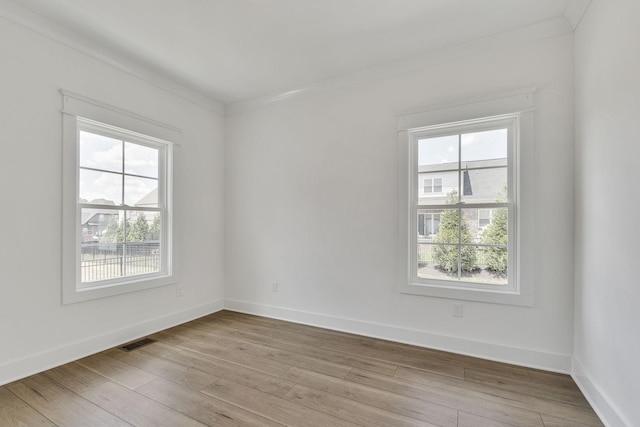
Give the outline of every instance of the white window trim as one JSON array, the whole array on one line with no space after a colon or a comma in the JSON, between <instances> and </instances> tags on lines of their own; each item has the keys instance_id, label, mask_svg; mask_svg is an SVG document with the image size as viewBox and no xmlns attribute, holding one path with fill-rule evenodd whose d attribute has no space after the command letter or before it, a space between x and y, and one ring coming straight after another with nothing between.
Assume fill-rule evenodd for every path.
<instances>
[{"instance_id":1,"label":"white window trim","mask_svg":"<svg viewBox=\"0 0 640 427\"><path fill-rule=\"evenodd\" d=\"M62 293L62 303L67 304L96 299L178 283L179 267L176 262L177 249L175 235L175 209L171 209L173 197L174 165L174 152L179 146L181 135L180 130L160 122L66 91L61 91L63 102L62 114L63 118L63 179L62 270L63 274ZM96 122L126 130L130 134L140 134L166 144L166 166L162 172L166 174L166 187L165 196L167 205L164 236L166 249L165 270L158 274L124 277L120 279L100 282L90 287L81 283L79 263L80 259L80 243L82 234L78 196L79 150L78 151L79 120L85 123Z\"/></svg>"},{"instance_id":2,"label":"white window trim","mask_svg":"<svg viewBox=\"0 0 640 427\"><path fill-rule=\"evenodd\" d=\"M400 293L464 300L526 306L532 306L534 301L533 277L535 269L533 255L533 209L535 205L533 199L533 109L535 104L533 88L499 95L493 97L406 114L399 116L399 202L398 277L397 288ZM445 286L434 281L428 284L413 279L414 265L416 261L411 258L410 244L416 231L410 203L415 186L415 171L411 164L411 129L433 126L441 124L476 120L481 118L514 114L519 114L519 138L514 142L517 154L513 160L517 171L515 208L513 221L518 223L516 234L516 246L514 251L515 273L511 280L512 288L505 291L498 288L490 289L481 289L477 287L454 286L448 281Z\"/></svg>"},{"instance_id":3,"label":"white window trim","mask_svg":"<svg viewBox=\"0 0 640 427\"><path fill-rule=\"evenodd\" d=\"M419 176L419 172L416 161L418 157L418 141L425 138L471 132L480 132L490 130L506 128L509 130L508 152L507 156L510 167L508 182L509 201L506 206L509 211L509 261L508 284L504 285L490 284L459 280L435 279L425 279L417 276L417 254L413 252L417 247L417 229L410 232L411 239L409 243L411 258L411 273L410 282L415 285L468 289L505 293L512 293L517 291L517 265L516 261L517 249L513 243L517 235L517 228L515 199L517 184L515 161L517 157L517 140L519 115L513 114L504 116L491 117L468 121L450 123L424 128L410 129L409 134L410 154L411 158L410 175L414 177ZM418 200L415 196L410 200L411 208L411 216L415 217L419 209L428 209L428 206L420 205ZM410 194L415 195L419 192L414 178L410 180L411 185ZM477 204L471 203L466 203L457 207L468 206L472 209L478 208ZM483 207L493 207L494 203L482 203ZM456 170L457 175L461 170Z\"/></svg>"}]
</instances>

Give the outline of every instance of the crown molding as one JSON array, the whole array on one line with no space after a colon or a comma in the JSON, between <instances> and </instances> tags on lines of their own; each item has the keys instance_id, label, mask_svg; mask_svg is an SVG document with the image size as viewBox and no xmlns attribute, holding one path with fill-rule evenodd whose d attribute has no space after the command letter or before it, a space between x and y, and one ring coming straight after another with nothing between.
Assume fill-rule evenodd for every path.
<instances>
[{"instance_id":1,"label":"crown molding","mask_svg":"<svg viewBox=\"0 0 640 427\"><path fill-rule=\"evenodd\" d=\"M231 115L262 108L272 104L286 100L337 89L352 85L373 81L416 70L423 69L471 55L475 55L516 46L528 42L560 35L572 32L573 28L567 18L559 17L520 28L471 40L452 46L428 51L422 54L404 59L383 64L358 71L280 93L224 105L225 115Z\"/></svg>"},{"instance_id":2,"label":"crown molding","mask_svg":"<svg viewBox=\"0 0 640 427\"><path fill-rule=\"evenodd\" d=\"M564 16L574 30L578 27L592 0L571 0L565 12Z\"/></svg>"},{"instance_id":3,"label":"crown molding","mask_svg":"<svg viewBox=\"0 0 640 427\"><path fill-rule=\"evenodd\" d=\"M286 100L310 95L372 81L415 70L427 68L466 56L514 46L518 44L572 32L578 25L592 0L571 0L563 16L516 29L471 40L452 46L431 50L415 56L367 68L337 77L281 92L225 105L161 73L151 69L130 58L115 52L68 29L22 7L11 0L0 0L0 17L102 62L195 104L219 114L230 115L261 108Z\"/></svg>"},{"instance_id":4,"label":"crown molding","mask_svg":"<svg viewBox=\"0 0 640 427\"><path fill-rule=\"evenodd\" d=\"M119 54L98 43L91 41L68 29L24 8L9 0L0 0L0 17L76 51L91 57L181 98L219 114L223 114L224 110L222 104L160 73L140 64L134 60Z\"/></svg>"}]
</instances>

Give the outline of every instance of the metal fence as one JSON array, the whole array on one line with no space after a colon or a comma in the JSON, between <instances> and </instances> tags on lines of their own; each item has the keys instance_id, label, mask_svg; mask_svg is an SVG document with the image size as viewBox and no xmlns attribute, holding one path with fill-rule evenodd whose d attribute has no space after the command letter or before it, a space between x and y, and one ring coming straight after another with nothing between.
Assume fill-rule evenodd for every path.
<instances>
[{"instance_id":1,"label":"metal fence","mask_svg":"<svg viewBox=\"0 0 640 427\"><path fill-rule=\"evenodd\" d=\"M433 247L437 246L437 244L428 244L418 243L417 249L418 267L434 263L432 252ZM476 250L476 266L481 269L487 267L487 259L486 261L487 253L485 250L486 246L482 246L473 246Z\"/></svg>"},{"instance_id":2,"label":"metal fence","mask_svg":"<svg viewBox=\"0 0 640 427\"><path fill-rule=\"evenodd\" d=\"M81 282L91 282L129 276L152 273L160 271L161 264L160 255L160 243L156 241L146 241L148 242L116 243L86 243L81 245Z\"/></svg>"}]
</instances>

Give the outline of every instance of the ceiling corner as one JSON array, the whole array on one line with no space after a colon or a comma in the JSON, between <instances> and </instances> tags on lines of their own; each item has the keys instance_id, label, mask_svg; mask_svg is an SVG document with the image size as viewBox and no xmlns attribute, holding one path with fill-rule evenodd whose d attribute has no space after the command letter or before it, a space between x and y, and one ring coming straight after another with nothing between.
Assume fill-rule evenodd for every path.
<instances>
[{"instance_id":1,"label":"ceiling corner","mask_svg":"<svg viewBox=\"0 0 640 427\"><path fill-rule=\"evenodd\" d=\"M564 14L564 16L574 30L578 27L583 17L591 2L591 0L570 0L569 4Z\"/></svg>"},{"instance_id":2,"label":"ceiling corner","mask_svg":"<svg viewBox=\"0 0 640 427\"><path fill-rule=\"evenodd\" d=\"M86 38L81 35L19 5L12 0L0 0L0 17L48 39L59 43L71 49L84 54L171 93L181 98L221 115L224 115L224 108L222 103L198 90L190 87L184 83L177 81L166 75L141 64L134 59L128 58Z\"/></svg>"}]
</instances>

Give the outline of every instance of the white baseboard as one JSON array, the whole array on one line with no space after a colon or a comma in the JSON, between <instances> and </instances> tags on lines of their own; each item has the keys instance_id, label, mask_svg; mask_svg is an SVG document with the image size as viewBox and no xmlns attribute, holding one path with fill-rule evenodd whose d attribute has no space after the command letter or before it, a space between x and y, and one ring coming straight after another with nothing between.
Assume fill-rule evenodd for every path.
<instances>
[{"instance_id":1,"label":"white baseboard","mask_svg":"<svg viewBox=\"0 0 640 427\"><path fill-rule=\"evenodd\" d=\"M571 356L477 341L388 325L309 312L236 300L218 300L197 307L140 323L101 335L53 349L21 359L8 362L0 365L0 386L14 381L136 339L224 309L290 321L335 330L461 354L480 358L567 374L571 371ZM582 391L587 395L586 390L591 390L587 384ZM625 425L612 423L612 426ZM603 415L603 419L612 419Z\"/></svg>"},{"instance_id":2,"label":"white baseboard","mask_svg":"<svg viewBox=\"0 0 640 427\"><path fill-rule=\"evenodd\" d=\"M632 423L625 419L612 401L592 379L580 361L574 357L572 367L572 371L571 375L583 394L586 398L603 423L608 427L631 427Z\"/></svg>"},{"instance_id":3,"label":"white baseboard","mask_svg":"<svg viewBox=\"0 0 640 427\"><path fill-rule=\"evenodd\" d=\"M226 299L225 308L234 311L274 318L335 330L419 346L506 363L561 373L569 374L571 370L571 356L477 341L388 325L338 317L286 308Z\"/></svg>"},{"instance_id":4,"label":"white baseboard","mask_svg":"<svg viewBox=\"0 0 640 427\"><path fill-rule=\"evenodd\" d=\"M0 386L26 377L70 362L145 336L192 320L221 310L225 307L223 299L158 318L146 321L98 336L66 345L21 359L8 362L0 365Z\"/></svg>"}]
</instances>

